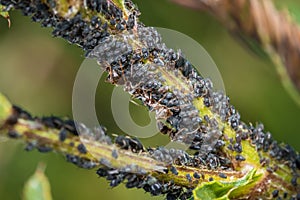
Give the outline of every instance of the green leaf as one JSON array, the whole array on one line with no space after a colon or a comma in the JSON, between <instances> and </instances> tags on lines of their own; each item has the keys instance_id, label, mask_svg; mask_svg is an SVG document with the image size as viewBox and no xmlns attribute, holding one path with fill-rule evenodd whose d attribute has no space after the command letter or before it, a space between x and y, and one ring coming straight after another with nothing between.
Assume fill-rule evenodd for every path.
<instances>
[{"instance_id":1,"label":"green leaf","mask_svg":"<svg viewBox=\"0 0 300 200\"><path fill-rule=\"evenodd\" d=\"M9 28L11 24L9 14L8 12L4 11L5 7L1 5L0 6L0 16L5 17L3 18L7 19L8 23Z\"/></svg>"},{"instance_id":2,"label":"green leaf","mask_svg":"<svg viewBox=\"0 0 300 200\"><path fill-rule=\"evenodd\" d=\"M238 193L242 193L246 191L245 186L252 184L253 184L253 182L257 180L257 178L261 176L259 173L257 176L255 168L246 175L240 179L231 182L229 181L215 181L203 183L198 186L193 192L193 197L189 200L229 200L233 193L237 194Z\"/></svg>"},{"instance_id":3,"label":"green leaf","mask_svg":"<svg viewBox=\"0 0 300 200\"><path fill-rule=\"evenodd\" d=\"M50 185L47 177L45 176L44 171L44 166L40 164L37 169L35 173L29 179L26 183L24 187L24 191L23 198L25 200L52 200L51 193Z\"/></svg>"}]
</instances>

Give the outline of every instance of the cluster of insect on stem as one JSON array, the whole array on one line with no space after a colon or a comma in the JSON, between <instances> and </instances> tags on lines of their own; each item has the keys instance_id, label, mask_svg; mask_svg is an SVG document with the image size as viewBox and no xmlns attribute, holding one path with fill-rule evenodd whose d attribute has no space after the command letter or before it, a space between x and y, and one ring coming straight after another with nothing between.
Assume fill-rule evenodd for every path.
<instances>
[{"instance_id":1,"label":"cluster of insect on stem","mask_svg":"<svg viewBox=\"0 0 300 200\"><path fill-rule=\"evenodd\" d=\"M21 10L23 14L31 17L33 21L39 22L46 27L53 27L53 34L81 47L86 53L87 57L94 58L107 70L109 75L107 80L113 84L123 85L125 90L156 114L161 132L170 136L171 140L187 144L192 153L174 149L167 149L163 147L151 148L145 148L137 138L118 136L112 141L103 127L98 127L91 131L82 125L78 127L74 121L61 119L56 117L34 117L16 106L12 115L5 124L13 127L20 119L34 121L47 127L59 130L58 141L63 142L72 137L77 137L81 134L85 137L110 145L115 145L124 150L129 150L133 153L138 154L142 152L155 160L165 163L166 169L163 173L171 172L176 177L179 173L175 166L180 166L230 171L234 170L235 162L242 163L247 161L244 155L243 142L249 142L259 155L261 167L266 168L269 173L275 173L278 168L278 163L284 163L289 169L292 175L291 184L295 191L299 191L298 183L300 164L300 155L291 146L278 144L272 137L270 133L264 131L263 125L259 124L255 126L242 122L239 112L231 105L227 96L220 92L215 92L211 81L201 76L179 50L169 49L162 41L159 33L153 28L145 27L138 19L140 13L131 1L126 0L123 9L111 1L97 1L89 0L79 1L74 5L70 5L67 12L61 12L59 1L26 0L16 1L0 0L0 4L4 5L8 10L12 8ZM154 195L166 194L167 199L188 199L192 194L192 187L183 187L178 185L173 181L167 181L159 180L146 173L144 169L135 165L129 165L114 169L109 160L103 158L97 158L102 166L96 173L110 181L110 186L115 187L125 180L127 188L138 187ZM87 154L88 150L83 143L69 143L70 147L75 145L79 155L67 154L67 160L83 168L92 168L96 166L95 162L83 159L80 155ZM36 148L41 152L47 152L52 150L52 146L32 140L28 142L26 149L30 150ZM292 199L299 198L300 194L286 194L284 188L272 192L273 198L284 198L289 195ZM203 176L196 172L185 176L188 183ZM12 128L8 133L9 138L17 138L21 135ZM200 102L210 114L205 114L195 105L195 101ZM113 159L118 159L118 152L115 148L112 153ZM228 137L225 131L228 130L234 132L234 136ZM86 12L76 9L76 5L82 5ZM227 179L226 173L219 173L220 178ZM226 152L230 152L235 155L233 160Z\"/></svg>"}]
</instances>

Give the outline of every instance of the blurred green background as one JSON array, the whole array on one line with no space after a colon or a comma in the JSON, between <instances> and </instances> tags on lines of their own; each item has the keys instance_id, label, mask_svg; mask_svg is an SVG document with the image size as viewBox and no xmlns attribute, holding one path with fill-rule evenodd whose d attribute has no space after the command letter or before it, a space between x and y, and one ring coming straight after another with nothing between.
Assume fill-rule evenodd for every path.
<instances>
[{"instance_id":1,"label":"blurred green background","mask_svg":"<svg viewBox=\"0 0 300 200\"><path fill-rule=\"evenodd\" d=\"M225 82L226 90L231 99L231 103L236 106L245 122L264 122L266 130L273 133L274 138L292 145L295 149L300 150L300 136L297 132L300 120L300 109L283 88L276 73L275 69L270 61L261 59L241 45L214 19L207 14L194 11L174 5L164 0L145 0L136 2L142 12L141 19L146 25L173 29L186 34L199 42L208 52L217 64ZM8 30L7 23L4 19L0 19L0 60L1 64L0 83L0 90L9 97L12 102L31 111L35 115L41 116L45 115L72 116L71 109L72 86L77 71L84 57L82 52L78 47L70 45L62 39L52 38L50 29L40 28L40 24L32 23L29 18L21 16L20 12L11 12L12 27ZM20 199L22 195L22 189L25 182L35 170L38 163L43 160L47 165L46 173L51 183L53 199L84 199L88 200L99 199L163 199L163 197L152 198L142 190L128 190L122 185L111 190L106 181L97 177L94 170L84 170L64 161L62 156L54 153L42 154L35 152L24 152L24 144L14 141L4 141L0 140L0 199ZM112 86L102 83L99 89L106 88L105 92L97 93L97 110L100 123L107 127L110 133L120 133L113 120L109 105ZM134 115L139 116L134 118L140 125L148 122L147 114L143 108L136 107ZM167 139L157 135L154 139L142 140L147 145L162 145L167 143ZM281 5L288 3L293 5L293 10L299 10L300 3L293 1L284 1ZM296 12L295 18L299 17ZM144 122L141 118L145 118Z\"/></svg>"}]
</instances>

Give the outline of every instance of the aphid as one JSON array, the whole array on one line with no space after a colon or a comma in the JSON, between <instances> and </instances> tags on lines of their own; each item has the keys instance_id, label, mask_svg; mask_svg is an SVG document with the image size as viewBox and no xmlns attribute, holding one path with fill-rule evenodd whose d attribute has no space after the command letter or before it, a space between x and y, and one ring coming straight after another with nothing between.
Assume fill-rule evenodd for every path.
<instances>
[{"instance_id":1,"label":"aphid","mask_svg":"<svg viewBox=\"0 0 300 200\"><path fill-rule=\"evenodd\" d=\"M112 26L116 25L116 20L115 19L111 19L110 21L110 25L112 25Z\"/></svg>"},{"instance_id":2,"label":"aphid","mask_svg":"<svg viewBox=\"0 0 300 200\"><path fill-rule=\"evenodd\" d=\"M111 187L115 187L119 185L124 179L124 176L120 174L121 175L117 175L112 181L111 179L110 185Z\"/></svg>"},{"instance_id":3,"label":"aphid","mask_svg":"<svg viewBox=\"0 0 300 200\"><path fill-rule=\"evenodd\" d=\"M15 139L20 137L19 133L17 133L17 132L13 130L9 130L8 132L8 136L11 138Z\"/></svg>"},{"instance_id":4,"label":"aphid","mask_svg":"<svg viewBox=\"0 0 300 200\"><path fill-rule=\"evenodd\" d=\"M209 179L210 183L212 181L214 181L213 177L210 177Z\"/></svg>"},{"instance_id":5,"label":"aphid","mask_svg":"<svg viewBox=\"0 0 300 200\"><path fill-rule=\"evenodd\" d=\"M179 195L171 193L168 193L166 197L166 200L177 200L177 198Z\"/></svg>"},{"instance_id":6,"label":"aphid","mask_svg":"<svg viewBox=\"0 0 300 200\"><path fill-rule=\"evenodd\" d=\"M239 153L242 153L242 145L239 143L235 143L233 148L234 148L235 151Z\"/></svg>"},{"instance_id":7,"label":"aphid","mask_svg":"<svg viewBox=\"0 0 300 200\"><path fill-rule=\"evenodd\" d=\"M219 167L220 165L220 158L216 155L211 153L207 156L206 160L207 166L211 169L215 169Z\"/></svg>"},{"instance_id":8,"label":"aphid","mask_svg":"<svg viewBox=\"0 0 300 200\"><path fill-rule=\"evenodd\" d=\"M296 187L298 185L297 182L297 177L295 175L293 178L292 176L291 183L292 185Z\"/></svg>"},{"instance_id":9,"label":"aphid","mask_svg":"<svg viewBox=\"0 0 300 200\"><path fill-rule=\"evenodd\" d=\"M228 177L223 173L219 173L219 177L222 178L226 179Z\"/></svg>"},{"instance_id":10,"label":"aphid","mask_svg":"<svg viewBox=\"0 0 300 200\"><path fill-rule=\"evenodd\" d=\"M170 186L172 187L168 188L168 191L166 199L169 200L177 200L183 191L183 188L176 186Z\"/></svg>"},{"instance_id":11,"label":"aphid","mask_svg":"<svg viewBox=\"0 0 300 200\"><path fill-rule=\"evenodd\" d=\"M168 134L173 131L169 128L169 127L165 125L161 122L158 122L157 125L158 128L162 134Z\"/></svg>"},{"instance_id":12,"label":"aphid","mask_svg":"<svg viewBox=\"0 0 300 200\"><path fill-rule=\"evenodd\" d=\"M149 55L149 52L147 48L143 48L142 50L142 54L144 59L148 59Z\"/></svg>"},{"instance_id":13,"label":"aphid","mask_svg":"<svg viewBox=\"0 0 300 200\"><path fill-rule=\"evenodd\" d=\"M171 166L170 170L174 175L178 175L178 172L176 168L177 167Z\"/></svg>"},{"instance_id":14,"label":"aphid","mask_svg":"<svg viewBox=\"0 0 300 200\"><path fill-rule=\"evenodd\" d=\"M272 167L267 167L266 169L269 173L273 173L274 171Z\"/></svg>"},{"instance_id":15,"label":"aphid","mask_svg":"<svg viewBox=\"0 0 300 200\"><path fill-rule=\"evenodd\" d=\"M100 168L95 172L101 177L106 177L108 175L107 170L108 169Z\"/></svg>"},{"instance_id":16,"label":"aphid","mask_svg":"<svg viewBox=\"0 0 300 200\"><path fill-rule=\"evenodd\" d=\"M125 28L123 24L119 23L116 25L116 29L119 31L121 31L125 30Z\"/></svg>"},{"instance_id":17,"label":"aphid","mask_svg":"<svg viewBox=\"0 0 300 200\"><path fill-rule=\"evenodd\" d=\"M192 197L192 191L193 190L189 189L188 190L180 195L179 199L183 200L187 200L190 199L191 195Z\"/></svg>"},{"instance_id":18,"label":"aphid","mask_svg":"<svg viewBox=\"0 0 300 200\"><path fill-rule=\"evenodd\" d=\"M235 158L237 161L245 161L246 159L241 155L236 155Z\"/></svg>"},{"instance_id":19,"label":"aphid","mask_svg":"<svg viewBox=\"0 0 300 200\"><path fill-rule=\"evenodd\" d=\"M78 157L73 155L67 154L66 157L67 161L73 163L73 164L77 164L79 158Z\"/></svg>"},{"instance_id":20,"label":"aphid","mask_svg":"<svg viewBox=\"0 0 300 200\"><path fill-rule=\"evenodd\" d=\"M44 125L51 128L56 128L54 123L53 122L53 118L51 117L43 117L41 120Z\"/></svg>"},{"instance_id":21,"label":"aphid","mask_svg":"<svg viewBox=\"0 0 300 200\"><path fill-rule=\"evenodd\" d=\"M83 159L81 159L80 162L80 164L76 164L80 167L86 169L92 169L98 165L98 164L95 163L95 162Z\"/></svg>"},{"instance_id":22,"label":"aphid","mask_svg":"<svg viewBox=\"0 0 300 200\"><path fill-rule=\"evenodd\" d=\"M67 131L65 129L61 129L59 133L59 139L62 143L63 142L66 140L67 136Z\"/></svg>"},{"instance_id":23,"label":"aphid","mask_svg":"<svg viewBox=\"0 0 300 200\"><path fill-rule=\"evenodd\" d=\"M215 147L218 148L220 148L224 146L225 144L226 143L222 140L218 140L216 143Z\"/></svg>"},{"instance_id":24,"label":"aphid","mask_svg":"<svg viewBox=\"0 0 300 200\"><path fill-rule=\"evenodd\" d=\"M127 138L123 136L120 135L116 137L115 142L120 148L124 149L128 149L129 147L129 142Z\"/></svg>"},{"instance_id":25,"label":"aphid","mask_svg":"<svg viewBox=\"0 0 300 200\"><path fill-rule=\"evenodd\" d=\"M190 174L186 174L186 177L189 182L192 182L192 178Z\"/></svg>"},{"instance_id":26,"label":"aphid","mask_svg":"<svg viewBox=\"0 0 300 200\"><path fill-rule=\"evenodd\" d=\"M129 188L133 188L138 186L139 185L139 181L140 181L138 177L135 175L133 174L129 176L128 175L127 180L128 180L126 184L126 187Z\"/></svg>"},{"instance_id":27,"label":"aphid","mask_svg":"<svg viewBox=\"0 0 300 200\"><path fill-rule=\"evenodd\" d=\"M206 107L210 107L212 105L210 99L206 97L205 97L203 101L203 102Z\"/></svg>"},{"instance_id":28,"label":"aphid","mask_svg":"<svg viewBox=\"0 0 300 200\"><path fill-rule=\"evenodd\" d=\"M132 151L136 153L141 151L145 151L144 150L142 143L136 138L129 138L129 144Z\"/></svg>"},{"instance_id":29,"label":"aphid","mask_svg":"<svg viewBox=\"0 0 300 200\"><path fill-rule=\"evenodd\" d=\"M200 179L200 175L196 172L194 172L193 177L197 179Z\"/></svg>"},{"instance_id":30,"label":"aphid","mask_svg":"<svg viewBox=\"0 0 300 200\"><path fill-rule=\"evenodd\" d=\"M39 152L44 153L46 153L52 151L52 148L51 147L43 146L38 146L37 148Z\"/></svg>"},{"instance_id":31,"label":"aphid","mask_svg":"<svg viewBox=\"0 0 300 200\"><path fill-rule=\"evenodd\" d=\"M116 149L113 149L112 152L112 157L116 159L118 158L118 153Z\"/></svg>"},{"instance_id":32,"label":"aphid","mask_svg":"<svg viewBox=\"0 0 300 200\"><path fill-rule=\"evenodd\" d=\"M31 142L30 142L26 145L25 149L26 151L30 151L34 149L35 147L35 145Z\"/></svg>"},{"instance_id":33,"label":"aphid","mask_svg":"<svg viewBox=\"0 0 300 200\"><path fill-rule=\"evenodd\" d=\"M240 134L238 133L237 132L236 136L235 140L236 138L236 143L241 143L242 139Z\"/></svg>"},{"instance_id":34,"label":"aphid","mask_svg":"<svg viewBox=\"0 0 300 200\"><path fill-rule=\"evenodd\" d=\"M134 153L138 153L139 152L144 151L143 145L141 143L137 138L131 138L123 136L117 136L117 139L116 137L115 142L120 148L128 150L129 149L131 149Z\"/></svg>"},{"instance_id":35,"label":"aphid","mask_svg":"<svg viewBox=\"0 0 300 200\"><path fill-rule=\"evenodd\" d=\"M65 122L61 119L57 117L52 116L51 119L52 123L54 126L54 128L59 129L61 129L63 127L64 123Z\"/></svg>"},{"instance_id":36,"label":"aphid","mask_svg":"<svg viewBox=\"0 0 300 200\"><path fill-rule=\"evenodd\" d=\"M156 183L150 186L150 192L153 196L157 196L161 194L162 190L161 184L160 183Z\"/></svg>"},{"instance_id":37,"label":"aphid","mask_svg":"<svg viewBox=\"0 0 300 200\"><path fill-rule=\"evenodd\" d=\"M84 144L82 144L82 143L78 145L77 148L80 153L85 154L87 153L87 150Z\"/></svg>"},{"instance_id":38,"label":"aphid","mask_svg":"<svg viewBox=\"0 0 300 200\"><path fill-rule=\"evenodd\" d=\"M153 185L153 184L157 183L157 179L156 178L151 176L147 176L146 181L145 179L145 183L149 185Z\"/></svg>"},{"instance_id":39,"label":"aphid","mask_svg":"<svg viewBox=\"0 0 300 200\"><path fill-rule=\"evenodd\" d=\"M78 133L75 126L75 122L72 120L66 120L64 123L64 128L75 135L76 136L78 136Z\"/></svg>"},{"instance_id":40,"label":"aphid","mask_svg":"<svg viewBox=\"0 0 300 200\"><path fill-rule=\"evenodd\" d=\"M33 119L30 113L29 113L25 111L21 108L17 106L14 105L13 108L13 110L17 113L18 117L24 119L29 120L33 120Z\"/></svg>"},{"instance_id":41,"label":"aphid","mask_svg":"<svg viewBox=\"0 0 300 200\"><path fill-rule=\"evenodd\" d=\"M274 198L278 197L279 193L279 190L274 190L272 193L273 198Z\"/></svg>"}]
</instances>

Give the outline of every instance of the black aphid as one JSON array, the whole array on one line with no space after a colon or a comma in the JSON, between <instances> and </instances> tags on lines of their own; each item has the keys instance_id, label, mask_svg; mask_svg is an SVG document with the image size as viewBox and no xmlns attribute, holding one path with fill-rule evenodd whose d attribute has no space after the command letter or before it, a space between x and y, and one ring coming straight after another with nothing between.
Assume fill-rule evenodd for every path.
<instances>
[{"instance_id":1,"label":"black aphid","mask_svg":"<svg viewBox=\"0 0 300 200\"><path fill-rule=\"evenodd\" d=\"M170 170L174 175L178 175L178 172L176 168L177 167L171 166Z\"/></svg>"},{"instance_id":2,"label":"black aphid","mask_svg":"<svg viewBox=\"0 0 300 200\"><path fill-rule=\"evenodd\" d=\"M298 185L297 182L297 177L295 175L293 178L292 176L291 183L292 185L296 187Z\"/></svg>"},{"instance_id":3,"label":"black aphid","mask_svg":"<svg viewBox=\"0 0 300 200\"><path fill-rule=\"evenodd\" d=\"M43 117L42 116L41 121L45 126L52 128L56 128L56 127L53 121L53 117Z\"/></svg>"},{"instance_id":4,"label":"black aphid","mask_svg":"<svg viewBox=\"0 0 300 200\"><path fill-rule=\"evenodd\" d=\"M144 151L144 149L142 143L136 138L129 138L129 144L132 151L137 153L138 152Z\"/></svg>"},{"instance_id":5,"label":"black aphid","mask_svg":"<svg viewBox=\"0 0 300 200\"><path fill-rule=\"evenodd\" d=\"M116 137L115 142L120 148L124 149L128 149L129 147L129 140L124 136L120 135Z\"/></svg>"},{"instance_id":6,"label":"black aphid","mask_svg":"<svg viewBox=\"0 0 300 200\"><path fill-rule=\"evenodd\" d=\"M43 146L37 146L38 151L42 153L46 153L52 151L52 148L51 147Z\"/></svg>"},{"instance_id":7,"label":"black aphid","mask_svg":"<svg viewBox=\"0 0 300 200\"><path fill-rule=\"evenodd\" d=\"M236 152L241 153L242 153L242 145L239 143L235 143L233 147Z\"/></svg>"},{"instance_id":8,"label":"black aphid","mask_svg":"<svg viewBox=\"0 0 300 200\"><path fill-rule=\"evenodd\" d=\"M27 144L25 148L26 151L30 151L34 149L35 147L35 145L31 142L27 143Z\"/></svg>"},{"instance_id":9,"label":"black aphid","mask_svg":"<svg viewBox=\"0 0 300 200\"><path fill-rule=\"evenodd\" d=\"M197 179L200 179L200 175L196 172L194 172L193 177Z\"/></svg>"},{"instance_id":10,"label":"black aphid","mask_svg":"<svg viewBox=\"0 0 300 200\"><path fill-rule=\"evenodd\" d=\"M150 193L154 196L160 195L162 191L162 187L160 183L156 183L150 186Z\"/></svg>"},{"instance_id":11,"label":"black aphid","mask_svg":"<svg viewBox=\"0 0 300 200\"><path fill-rule=\"evenodd\" d=\"M67 131L65 129L61 129L59 133L59 139L62 143L63 142L66 140L67 136Z\"/></svg>"},{"instance_id":12,"label":"black aphid","mask_svg":"<svg viewBox=\"0 0 300 200\"><path fill-rule=\"evenodd\" d=\"M21 135L14 130L9 130L8 132L8 136L11 138L15 139L20 137Z\"/></svg>"},{"instance_id":13,"label":"black aphid","mask_svg":"<svg viewBox=\"0 0 300 200\"><path fill-rule=\"evenodd\" d=\"M85 154L87 153L87 150L84 144L82 144L82 143L78 145L77 148L80 153Z\"/></svg>"},{"instance_id":14,"label":"black aphid","mask_svg":"<svg viewBox=\"0 0 300 200\"><path fill-rule=\"evenodd\" d=\"M112 157L116 159L118 158L118 153L116 149L113 149L112 152Z\"/></svg>"},{"instance_id":15,"label":"black aphid","mask_svg":"<svg viewBox=\"0 0 300 200\"><path fill-rule=\"evenodd\" d=\"M17 115L19 119L20 118L27 120L33 120L33 118L30 113L29 113L21 108L17 106L13 105L13 109L15 113L16 117Z\"/></svg>"},{"instance_id":16,"label":"black aphid","mask_svg":"<svg viewBox=\"0 0 300 200\"><path fill-rule=\"evenodd\" d=\"M137 187L140 183L141 179L140 181L139 177L133 174L130 174L129 176L128 174L126 186L128 188L132 188Z\"/></svg>"},{"instance_id":17,"label":"black aphid","mask_svg":"<svg viewBox=\"0 0 300 200\"><path fill-rule=\"evenodd\" d=\"M272 193L273 198L274 198L278 197L279 193L279 190L274 190Z\"/></svg>"},{"instance_id":18,"label":"black aphid","mask_svg":"<svg viewBox=\"0 0 300 200\"><path fill-rule=\"evenodd\" d=\"M135 153L137 153L143 151L144 151L144 149L142 143L136 138L132 138L124 136L117 136L115 140L115 142L120 148L128 150L129 149Z\"/></svg>"},{"instance_id":19,"label":"black aphid","mask_svg":"<svg viewBox=\"0 0 300 200\"><path fill-rule=\"evenodd\" d=\"M235 158L237 161L245 161L246 159L241 155L236 155Z\"/></svg>"},{"instance_id":20,"label":"black aphid","mask_svg":"<svg viewBox=\"0 0 300 200\"><path fill-rule=\"evenodd\" d=\"M285 200L287 198L288 194L287 192L284 192L283 197Z\"/></svg>"},{"instance_id":21,"label":"black aphid","mask_svg":"<svg viewBox=\"0 0 300 200\"><path fill-rule=\"evenodd\" d=\"M106 177L108 174L107 169L101 168L100 168L95 172L101 177Z\"/></svg>"},{"instance_id":22,"label":"black aphid","mask_svg":"<svg viewBox=\"0 0 300 200\"><path fill-rule=\"evenodd\" d=\"M73 163L73 164L77 164L79 158L77 157L79 156L75 156L73 155L67 154L66 157L67 161Z\"/></svg>"},{"instance_id":23,"label":"black aphid","mask_svg":"<svg viewBox=\"0 0 300 200\"><path fill-rule=\"evenodd\" d=\"M112 181L111 179L110 185L111 187L115 187L119 185L124 179L124 177L121 173L120 175L116 175L116 176Z\"/></svg>"},{"instance_id":24,"label":"black aphid","mask_svg":"<svg viewBox=\"0 0 300 200\"><path fill-rule=\"evenodd\" d=\"M222 173L219 173L219 177L222 178L226 179L227 178L226 174Z\"/></svg>"},{"instance_id":25,"label":"black aphid","mask_svg":"<svg viewBox=\"0 0 300 200\"><path fill-rule=\"evenodd\" d=\"M66 120L64 123L64 128L76 136L80 136L79 135L76 128L75 123L73 120Z\"/></svg>"},{"instance_id":26,"label":"black aphid","mask_svg":"<svg viewBox=\"0 0 300 200\"><path fill-rule=\"evenodd\" d=\"M190 174L186 174L186 177L189 182L192 182L192 178Z\"/></svg>"}]
</instances>

